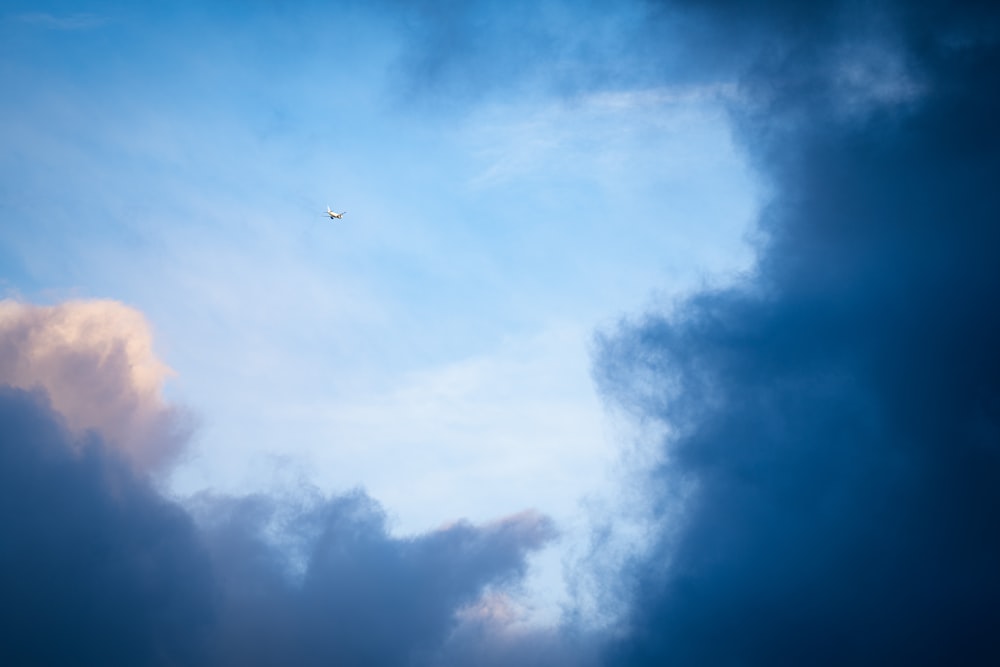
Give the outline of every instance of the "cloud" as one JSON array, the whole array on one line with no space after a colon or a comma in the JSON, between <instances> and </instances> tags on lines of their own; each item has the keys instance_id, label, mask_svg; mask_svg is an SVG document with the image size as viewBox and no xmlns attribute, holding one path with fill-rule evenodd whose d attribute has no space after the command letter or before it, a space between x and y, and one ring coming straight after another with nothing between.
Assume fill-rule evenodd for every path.
<instances>
[{"instance_id":1,"label":"cloud","mask_svg":"<svg viewBox=\"0 0 1000 667\"><path fill-rule=\"evenodd\" d=\"M42 393L1 386L0 391L0 525L4 526L0 561L0 629L0 664L49 665L74 664L130 665L201 664L213 615L212 567L190 519L180 508L164 500L116 456L110 456L95 432L77 436L65 427L64 420L51 409Z\"/></svg>"},{"instance_id":2,"label":"cloud","mask_svg":"<svg viewBox=\"0 0 1000 667\"><path fill-rule=\"evenodd\" d=\"M95 29L108 23L109 19L99 15L88 13L55 14L43 12L31 12L17 15L16 20L24 24L52 30L65 31L78 31Z\"/></svg>"},{"instance_id":3,"label":"cloud","mask_svg":"<svg viewBox=\"0 0 1000 667\"><path fill-rule=\"evenodd\" d=\"M604 335L596 371L609 398L664 428L656 464L642 475L651 513L659 518L649 556L632 564L624 636L609 648L608 663L621 665L990 664L1000 659L997 639L1000 545L1000 354L995 343L1000 335L996 175L1000 174L1000 94L989 82L1000 61L1000 13L983 3L828 3L745 5L717 2L697 6L708 33L728 40L714 49L736 48L745 106L731 110L742 141L773 193L759 220L757 268L745 282L692 295L669 313L650 312Z\"/></svg>"},{"instance_id":4,"label":"cloud","mask_svg":"<svg viewBox=\"0 0 1000 667\"><path fill-rule=\"evenodd\" d=\"M502 596L489 598L465 615L442 649L431 657L426 664L436 667L454 667L474 665L481 667L497 667L515 665L530 667L569 665L583 667L600 664L600 635L573 629L568 626L559 629L543 628L517 623L517 613Z\"/></svg>"},{"instance_id":5,"label":"cloud","mask_svg":"<svg viewBox=\"0 0 1000 667\"><path fill-rule=\"evenodd\" d=\"M399 98L412 109L415 103L431 104L437 108L478 99L495 90L528 95L545 88L571 94L592 88L595 82L634 87L644 81L647 73L641 49L630 48L629 38L644 32L650 13L646 3L616 3L600 0L584 4L567 0L553 0L541 3L518 0L501 3L490 0L462 3L428 1L400 3L396 0L384 0L400 33L401 52L394 71Z\"/></svg>"},{"instance_id":6,"label":"cloud","mask_svg":"<svg viewBox=\"0 0 1000 667\"><path fill-rule=\"evenodd\" d=\"M180 410L167 404L162 395L163 386L171 371L154 354L150 327L141 313L116 301L72 301L53 306L40 306L6 300L0 302L0 382L27 389L39 387L45 390L54 409L62 415L71 429L77 432L95 428L114 447L141 469L148 470L163 466L177 456L190 432L190 419Z\"/></svg>"},{"instance_id":7,"label":"cloud","mask_svg":"<svg viewBox=\"0 0 1000 667\"><path fill-rule=\"evenodd\" d=\"M223 603L220 648L214 664L358 664L391 665L408 664L439 649L460 621L460 611L476 602L487 586L502 586L517 580L525 571L525 554L544 545L552 536L551 522L535 513L526 513L477 527L463 521L413 538L391 538L380 506L362 492L309 501L293 510L268 498L211 499L200 509L216 560L223 589L229 592Z\"/></svg>"},{"instance_id":8,"label":"cloud","mask_svg":"<svg viewBox=\"0 0 1000 667\"><path fill-rule=\"evenodd\" d=\"M150 351L148 327L138 312L112 302L69 303L46 308L7 302L0 309L4 379L23 385L0 384L0 524L5 528L0 555L0 664L200 665L431 664L432 659L449 665L463 627L475 622L483 633L500 636L511 619L474 613L523 580L529 555L556 537L551 519L530 511L477 525L462 520L414 537L392 537L381 505L361 491L327 497L304 489L292 497L249 496L240 498L203 495L183 505L160 494L134 456L162 437L163 420L134 420L149 404L166 411L158 391L167 370Z\"/></svg>"}]
</instances>

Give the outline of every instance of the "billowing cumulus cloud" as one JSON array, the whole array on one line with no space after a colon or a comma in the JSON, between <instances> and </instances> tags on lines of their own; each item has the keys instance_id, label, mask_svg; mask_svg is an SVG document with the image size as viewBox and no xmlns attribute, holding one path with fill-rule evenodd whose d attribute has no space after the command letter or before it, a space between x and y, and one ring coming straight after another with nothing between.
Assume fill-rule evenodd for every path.
<instances>
[{"instance_id":1,"label":"billowing cumulus cloud","mask_svg":"<svg viewBox=\"0 0 1000 667\"><path fill-rule=\"evenodd\" d=\"M177 506L163 499L93 432L77 435L68 429L63 418L52 410L40 389L33 393L3 385L0 389L0 573L0 663L12 665L142 665L199 664L208 646L208 631L214 621L212 567L190 518Z\"/></svg>"},{"instance_id":2,"label":"billowing cumulus cloud","mask_svg":"<svg viewBox=\"0 0 1000 667\"><path fill-rule=\"evenodd\" d=\"M215 665L292 664L305 665L350 664L397 665L425 662L441 648L488 587L515 583L525 570L525 551L543 546L553 535L550 521L530 512L481 526L459 523L413 538L390 538L380 506L364 494L356 493L334 498L307 501L290 511L287 506L262 497L231 501L209 500L206 507L210 546L218 562L227 565L218 572L223 589L229 592L222 605L219 649Z\"/></svg>"},{"instance_id":3,"label":"billowing cumulus cloud","mask_svg":"<svg viewBox=\"0 0 1000 667\"><path fill-rule=\"evenodd\" d=\"M116 301L73 301L51 306L40 306L7 300L0 302L0 382L25 389L41 388L46 392L53 407L78 434L92 428L99 431L104 439L141 469L151 469L169 462L178 454L189 432L188 418L178 409L167 404L162 395L163 386L171 371L154 354L150 327L141 313Z\"/></svg>"},{"instance_id":4,"label":"billowing cumulus cloud","mask_svg":"<svg viewBox=\"0 0 1000 667\"><path fill-rule=\"evenodd\" d=\"M709 33L727 38L748 65L738 70L746 104L734 110L735 125L774 194L761 215L757 269L744 283L693 295L668 313L650 313L605 336L598 367L604 388L611 397L665 428L658 465L644 476L653 514L670 518L651 546L652 555L631 572L626 636L608 651L615 665L992 664L999 660L1000 516L1000 290L1000 130L1000 91L990 82L1000 64L1000 12L986 3L713 3L696 5Z\"/></svg>"},{"instance_id":5,"label":"billowing cumulus cloud","mask_svg":"<svg viewBox=\"0 0 1000 667\"><path fill-rule=\"evenodd\" d=\"M204 496L183 506L160 495L136 455L171 431L167 422L149 416L170 413L158 394L166 370L149 351L148 329L136 312L109 301L42 308L6 302L2 311L4 384L0 386L0 585L0 663L34 665L223 665L430 664L448 660L465 628L474 625L497 637L510 620L476 613L522 579L528 554L555 537L550 519L528 511L479 526L460 521L416 537L391 536L381 506L361 491L330 497L305 492L294 498Z\"/></svg>"}]
</instances>

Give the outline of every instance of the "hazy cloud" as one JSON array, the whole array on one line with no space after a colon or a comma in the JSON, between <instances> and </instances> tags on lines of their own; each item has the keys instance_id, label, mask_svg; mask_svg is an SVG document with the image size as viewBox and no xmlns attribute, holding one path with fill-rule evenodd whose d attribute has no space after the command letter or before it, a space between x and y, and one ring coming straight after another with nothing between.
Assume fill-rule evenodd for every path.
<instances>
[{"instance_id":1,"label":"hazy cloud","mask_svg":"<svg viewBox=\"0 0 1000 667\"><path fill-rule=\"evenodd\" d=\"M478 2L454 3L423 0L416 2L385 0L402 38L402 50L397 65L399 97L412 106L415 101L441 106L468 102L495 90L531 92L543 89L569 94L591 89L595 82L633 88L648 79L643 54L630 39L644 32L649 13L645 3L617 3L599 0L582 4L568 0L550 0L539 2L482 0Z\"/></svg>"}]
</instances>

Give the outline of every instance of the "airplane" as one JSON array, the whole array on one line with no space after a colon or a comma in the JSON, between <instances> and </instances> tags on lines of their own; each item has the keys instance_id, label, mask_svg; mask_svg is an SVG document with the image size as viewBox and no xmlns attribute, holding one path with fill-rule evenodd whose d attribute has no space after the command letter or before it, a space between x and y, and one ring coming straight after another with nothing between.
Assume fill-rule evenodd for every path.
<instances>
[{"instance_id":1,"label":"airplane","mask_svg":"<svg viewBox=\"0 0 1000 667\"><path fill-rule=\"evenodd\" d=\"M345 211L338 213L331 210L328 205L326 214L332 219L342 219L346 212Z\"/></svg>"}]
</instances>

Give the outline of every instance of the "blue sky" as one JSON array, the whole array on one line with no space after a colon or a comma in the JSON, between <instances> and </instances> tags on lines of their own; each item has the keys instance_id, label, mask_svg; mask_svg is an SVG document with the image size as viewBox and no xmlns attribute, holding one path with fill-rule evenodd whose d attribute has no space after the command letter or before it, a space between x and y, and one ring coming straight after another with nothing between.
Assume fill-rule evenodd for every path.
<instances>
[{"instance_id":1,"label":"blue sky","mask_svg":"<svg viewBox=\"0 0 1000 667\"><path fill-rule=\"evenodd\" d=\"M151 322L159 356L175 370L168 394L194 411L200 424L187 461L172 473L172 488L182 496L204 489L241 494L307 482L327 492L362 486L383 503L401 534L426 530L459 518L483 520L532 507L585 531L581 500L613 495L622 429L608 418L590 376L593 333L633 310L745 269L751 257L744 238L755 209L753 181L730 135L722 108L734 95L726 83L665 86L623 78L566 91L566 70L596 68L588 61L535 64L528 81L511 81L500 64L480 89L424 81L407 10L348 3L269 9L262 4L134 7L111 4L8 8L3 15L1 132L3 286L8 296L46 304L68 298L112 298L141 310ZM554 4L552 19L596 25L572 4ZM326 205L349 212L342 222L323 218Z\"/></svg>"}]
</instances>

